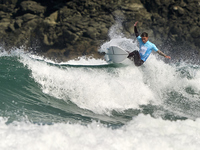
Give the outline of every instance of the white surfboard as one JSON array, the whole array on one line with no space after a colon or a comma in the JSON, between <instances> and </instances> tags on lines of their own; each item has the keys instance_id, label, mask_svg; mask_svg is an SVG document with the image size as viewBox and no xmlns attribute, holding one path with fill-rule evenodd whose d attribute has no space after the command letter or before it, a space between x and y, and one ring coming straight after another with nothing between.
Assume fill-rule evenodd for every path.
<instances>
[{"instance_id":1,"label":"white surfboard","mask_svg":"<svg viewBox=\"0 0 200 150\"><path fill-rule=\"evenodd\" d=\"M119 47L115 46L112 46L107 49L108 50L106 54L107 59L106 57L106 59L108 62L119 63L125 60L129 54L127 54L129 53Z\"/></svg>"}]
</instances>

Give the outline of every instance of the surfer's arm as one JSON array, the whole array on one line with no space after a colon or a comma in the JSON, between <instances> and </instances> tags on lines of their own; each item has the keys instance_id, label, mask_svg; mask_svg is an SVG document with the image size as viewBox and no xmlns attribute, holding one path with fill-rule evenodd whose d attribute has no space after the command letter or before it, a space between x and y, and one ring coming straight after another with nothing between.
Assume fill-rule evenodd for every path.
<instances>
[{"instance_id":1,"label":"surfer's arm","mask_svg":"<svg viewBox=\"0 0 200 150\"><path fill-rule=\"evenodd\" d=\"M172 59L170 58L172 57L168 56L161 51L159 50L156 52L160 55L166 57L164 58Z\"/></svg>"},{"instance_id":2,"label":"surfer's arm","mask_svg":"<svg viewBox=\"0 0 200 150\"><path fill-rule=\"evenodd\" d=\"M134 25L134 31L137 38L139 35L139 33L136 26L138 22L138 20Z\"/></svg>"}]
</instances>

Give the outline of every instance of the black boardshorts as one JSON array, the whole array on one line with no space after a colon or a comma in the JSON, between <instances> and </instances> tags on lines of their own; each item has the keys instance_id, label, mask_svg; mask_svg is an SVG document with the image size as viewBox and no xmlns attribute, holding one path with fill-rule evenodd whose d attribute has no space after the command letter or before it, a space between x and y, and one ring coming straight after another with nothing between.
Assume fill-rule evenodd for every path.
<instances>
[{"instance_id":1,"label":"black boardshorts","mask_svg":"<svg viewBox=\"0 0 200 150\"><path fill-rule=\"evenodd\" d=\"M130 53L129 54L127 58L128 58L134 61L135 65L138 66L140 66L145 62L142 60L141 59L139 52L136 50Z\"/></svg>"}]
</instances>

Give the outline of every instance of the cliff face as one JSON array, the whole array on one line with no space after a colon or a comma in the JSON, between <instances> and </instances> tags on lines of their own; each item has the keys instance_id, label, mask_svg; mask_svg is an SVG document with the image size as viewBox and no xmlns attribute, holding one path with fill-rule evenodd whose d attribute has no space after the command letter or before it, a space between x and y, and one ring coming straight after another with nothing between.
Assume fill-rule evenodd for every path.
<instances>
[{"instance_id":1,"label":"cliff face","mask_svg":"<svg viewBox=\"0 0 200 150\"><path fill-rule=\"evenodd\" d=\"M151 2L148 0L141 0L148 12L150 12L152 16L151 17L151 27L158 38L160 36L165 38L163 39L168 39L173 42L183 42L181 43L187 42L191 44L200 50L200 1L198 0L152 0Z\"/></svg>"},{"instance_id":2,"label":"cliff face","mask_svg":"<svg viewBox=\"0 0 200 150\"><path fill-rule=\"evenodd\" d=\"M109 29L115 22L116 18L121 18L123 26L123 32L125 36L129 37L134 33L133 28L134 21L139 21L138 27L140 31L147 31L150 35L152 41L161 43L169 40L175 42L188 42L200 50L200 4L199 0L108 0L52 0L48 1L44 0L0 0L0 33L1 43L8 49L13 46L19 46L23 45L32 50L50 57L56 57L60 59L73 59L79 56L86 55L92 55L95 57L99 57L97 50L101 43L108 40L108 33Z\"/></svg>"}]
</instances>

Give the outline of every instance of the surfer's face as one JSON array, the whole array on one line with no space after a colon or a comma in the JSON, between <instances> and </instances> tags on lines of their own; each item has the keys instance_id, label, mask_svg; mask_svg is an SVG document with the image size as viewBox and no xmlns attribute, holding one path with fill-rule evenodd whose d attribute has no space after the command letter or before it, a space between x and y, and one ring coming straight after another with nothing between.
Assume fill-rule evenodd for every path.
<instances>
[{"instance_id":1,"label":"surfer's face","mask_svg":"<svg viewBox=\"0 0 200 150\"><path fill-rule=\"evenodd\" d=\"M144 42L145 44L148 40L148 37L142 37L143 44Z\"/></svg>"}]
</instances>

